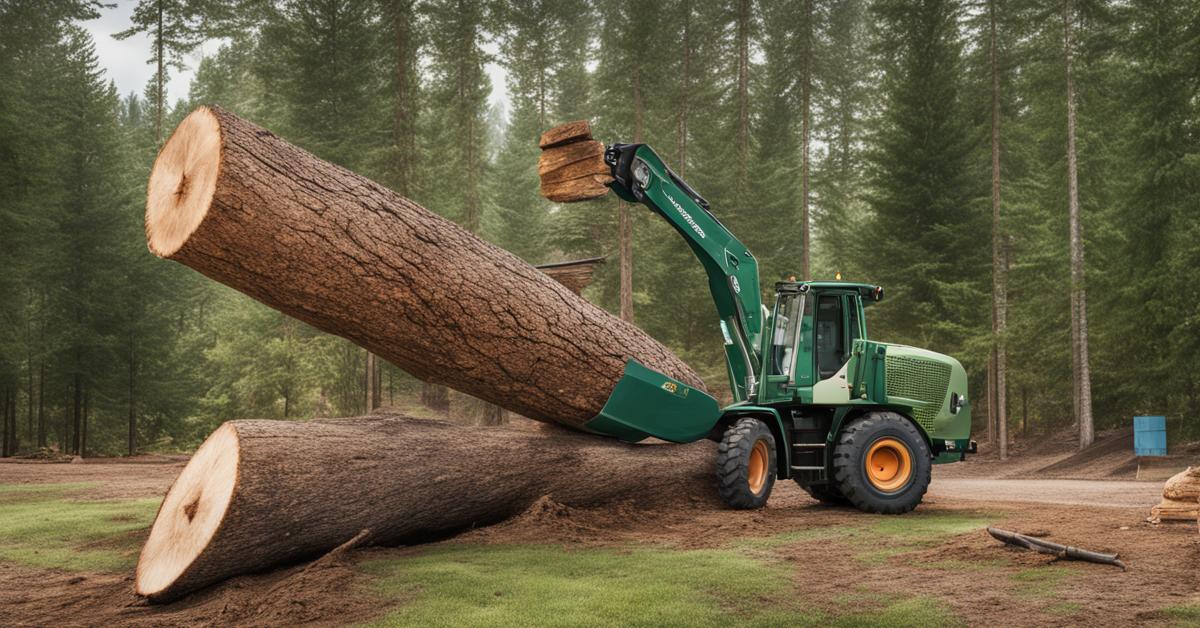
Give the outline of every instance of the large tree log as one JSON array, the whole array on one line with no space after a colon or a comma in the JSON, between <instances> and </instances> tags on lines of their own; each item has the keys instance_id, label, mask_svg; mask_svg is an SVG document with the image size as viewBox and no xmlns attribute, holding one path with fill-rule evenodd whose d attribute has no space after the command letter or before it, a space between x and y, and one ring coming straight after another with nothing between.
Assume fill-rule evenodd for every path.
<instances>
[{"instance_id":1,"label":"large tree log","mask_svg":"<svg viewBox=\"0 0 1200 628\"><path fill-rule=\"evenodd\" d=\"M324 331L344 337L426 381L443 384L534 419L577 427L599 413L630 358L701 390L703 383L694 371L646 333L591 304L525 262L376 183L320 159L219 107L200 107L182 122L159 153L149 180L146 225L149 247L158 256L178 261Z\"/></svg>"},{"instance_id":2,"label":"large tree log","mask_svg":"<svg viewBox=\"0 0 1200 628\"><path fill-rule=\"evenodd\" d=\"M633 445L553 428L530 430L511 427L467 428L438 421L379 415L370 417L305 422L237 421L224 424L204 442L166 495L135 570L137 593L164 602L225 578L321 554L368 529L371 544L407 543L494 522L521 512L542 496L579 508L625 499L639 505L713 493L714 446L706 440L688 445Z\"/></svg>"}]
</instances>

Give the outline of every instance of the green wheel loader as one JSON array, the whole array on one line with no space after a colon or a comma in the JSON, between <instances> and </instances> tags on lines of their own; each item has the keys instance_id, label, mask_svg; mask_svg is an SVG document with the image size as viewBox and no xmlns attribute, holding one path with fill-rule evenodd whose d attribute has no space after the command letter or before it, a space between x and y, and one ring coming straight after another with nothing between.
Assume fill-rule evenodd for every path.
<instances>
[{"instance_id":1,"label":"green wheel loader","mask_svg":"<svg viewBox=\"0 0 1200 628\"><path fill-rule=\"evenodd\" d=\"M584 426L587 430L632 442L651 437L682 443L708 438L719 442L716 476L721 497L734 508L763 507L777 479L792 479L817 500L877 513L903 513L915 508L929 485L931 464L961 460L974 450L965 370L955 358L914 347L874 341L868 337L864 310L884 296L881 286L839 281L788 281L776 283L773 307L763 304L756 258L711 212L708 203L667 166L651 148L643 144L616 144L606 147L605 162L611 168L615 193L625 200L646 205L680 233L705 268L723 336L728 375L734 403L722 408L712 396L631 361L601 412Z\"/></svg>"}]
</instances>

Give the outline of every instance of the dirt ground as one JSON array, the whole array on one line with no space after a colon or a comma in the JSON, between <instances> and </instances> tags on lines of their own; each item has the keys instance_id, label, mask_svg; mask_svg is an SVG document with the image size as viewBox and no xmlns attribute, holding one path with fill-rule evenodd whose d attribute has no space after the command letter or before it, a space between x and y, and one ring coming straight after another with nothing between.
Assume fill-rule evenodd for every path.
<instances>
[{"instance_id":1,"label":"dirt ground","mask_svg":"<svg viewBox=\"0 0 1200 628\"><path fill-rule=\"evenodd\" d=\"M924 595L946 601L954 615L973 625L1170 625L1173 620L1159 609L1200 601L1200 542L1195 525L1151 525L1144 520L1160 493L1161 483L1120 480L1032 479L1034 469L996 464L998 478L983 478L983 464L938 466L927 499L914 516L887 518L818 504L790 482L779 482L767 508L759 511L730 511L699 500L681 500L657 511L618 505L600 509L570 509L546 497L519 518L451 538L441 544L551 543L573 547L644 546L684 549L725 547L732 543L763 539L763 555L793 565L795 594L834 613L847 605ZM385 610L356 565L366 559L401 556L422 548L368 548L265 574L238 577L166 606L150 606L132 594L132 574L84 573L36 569L0 562L0 623L15 625L257 625L342 624L369 621ZM89 483L84 499L140 497L165 493L184 461L166 458L132 463L60 464L0 463L0 484L47 483ZM1129 571L1101 565L1064 561L1004 547L989 537L982 525L993 525L1099 551L1119 552ZM944 516L986 522L968 531L924 540L903 541L900 548L865 547L879 538L866 533L871 526L922 525L923 517ZM1024 466L1040 468L1068 459L1059 452Z\"/></svg>"}]
</instances>

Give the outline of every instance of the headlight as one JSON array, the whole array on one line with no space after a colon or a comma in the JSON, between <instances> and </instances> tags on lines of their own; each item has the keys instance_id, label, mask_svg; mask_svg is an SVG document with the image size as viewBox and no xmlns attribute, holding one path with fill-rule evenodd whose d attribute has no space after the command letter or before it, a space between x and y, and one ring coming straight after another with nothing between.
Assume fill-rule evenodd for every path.
<instances>
[{"instance_id":1,"label":"headlight","mask_svg":"<svg viewBox=\"0 0 1200 628\"><path fill-rule=\"evenodd\" d=\"M633 175L634 181L637 186L644 190L649 180L650 175L648 166L644 162L639 160L634 164Z\"/></svg>"},{"instance_id":2,"label":"headlight","mask_svg":"<svg viewBox=\"0 0 1200 628\"><path fill-rule=\"evenodd\" d=\"M951 394L949 410L951 414L956 414L966 406L967 402L967 398L966 394L960 395L956 392Z\"/></svg>"}]
</instances>

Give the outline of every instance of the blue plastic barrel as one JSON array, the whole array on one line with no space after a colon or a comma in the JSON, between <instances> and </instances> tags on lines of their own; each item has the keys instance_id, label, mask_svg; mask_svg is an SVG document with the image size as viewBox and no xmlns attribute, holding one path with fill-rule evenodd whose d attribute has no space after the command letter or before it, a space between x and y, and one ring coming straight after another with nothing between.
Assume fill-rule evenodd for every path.
<instances>
[{"instance_id":1,"label":"blue plastic barrel","mask_svg":"<svg viewBox=\"0 0 1200 628\"><path fill-rule=\"evenodd\" d=\"M1167 456L1167 442L1165 420L1165 416L1134 416L1134 442L1135 456Z\"/></svg>"}]
</instances>

